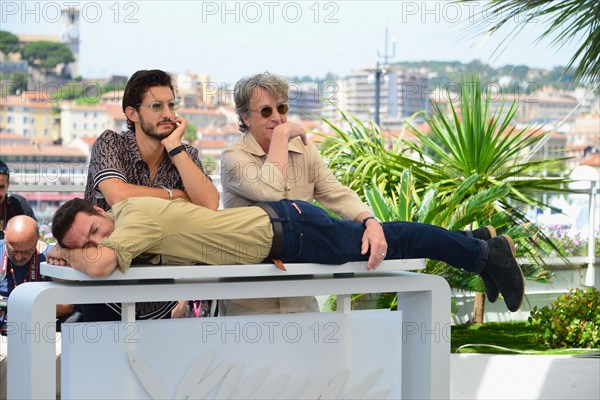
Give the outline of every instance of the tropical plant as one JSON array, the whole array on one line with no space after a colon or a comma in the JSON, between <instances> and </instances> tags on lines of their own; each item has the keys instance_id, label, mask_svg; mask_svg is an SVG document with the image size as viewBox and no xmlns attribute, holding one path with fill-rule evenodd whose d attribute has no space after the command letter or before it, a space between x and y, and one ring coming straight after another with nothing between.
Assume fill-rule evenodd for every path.
<instances>
[{"instance_id":1,"label":"tropical plant","mask_svg":"<svg viewBox=\"0 0 600 400\"><path fill-rule=\"evenodd\" d=\"M516 129L510 125L516 111L516 102L509 106L507 112L503 101L495 113L490 112L491 95L484 92L478 78L463 81L457 107L450 102L448 113L436 103L432 114L422 114L431 133L426 134L409 123L408 130L416 137L416 141L408 141L401 135L394 139L390 145L379 128L373 125L368 126L342 113L343 119L349 128L344 130L323 119L338 136L326 140L323 153L342 182L363 195L381 220L403 219L442 226L448 229L467 229L485 225L493 225L502 233L508 233L516 240L521 254L532 259L532 264L524 267L524 274L528 279L543 280L548 277L537 251L542 242L553 246L546 236L530 223L522 210L523 206L546 207L538 194L549 191L562 191L566 179L543 176L542 172L550 169L563 159L522 161L523 155L547 134L537 129ZM484 292L479 276L449 267L443 263L429 260L426 271L444 276L454 288ZM534 233L541 241L533 241Z\"/></svg>"},{"instance_id":2,"label":"tropical plant","mask_svg":"<svg viewBox=\"0 0 600 400\"><path fill-rule=\"evenodd\" d=\"M600 3L596 0L491 0L484 10L475 27L488 26L492 20L491 27L485 29L485 34L494 34L511 21L519 21L519 27L511 31L501 45L506 45L510 39L516 37L528 23L549 22L548 26L538 38L539 41L552 38L551 44L561 47L566 44L574 42L580 44L566 67L565 71L580 61L574 72L575 81L595 81L600 75ZM474 2L479 0L458 0L464 2Z\"/></svg>"}]
</instances>

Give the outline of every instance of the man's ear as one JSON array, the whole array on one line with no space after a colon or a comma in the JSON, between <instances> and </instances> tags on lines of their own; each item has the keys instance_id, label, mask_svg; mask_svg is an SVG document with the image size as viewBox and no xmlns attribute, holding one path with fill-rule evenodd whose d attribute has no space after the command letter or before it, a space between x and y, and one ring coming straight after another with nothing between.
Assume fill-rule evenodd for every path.
<instances>
[{"instance_id":1,"label":"man's ear","mask_svg":"<svg viewBox=\"0 0 600 400\"><path fill-rule=\"evenodd\" d=\"M249 120L249 112L247 113L241 114L242 121L243 121L245 125L249 128L250 127Z\"/></svg>"},{"instance_id":2,"label":"man's ear","mask_svg":"<svg viewBox=\"0 0 600 400\"><path fill-rule=\"evenodd\" d=\"M136 108L129 106L125 109L125 114L128 119L134 122L139 122L139 118L138 111Z\"/></svg>"},{"instance_id":3,"label":"man's ear","mask_svg":"<svg viewBox=\"0 0 600 400\"><path fill-rule=\"evenodd\" d=\"M93 206L96 211L97 211L102 215L106 215L106 211L98 206L96 205Z\"/></svg>"}]
</instances>

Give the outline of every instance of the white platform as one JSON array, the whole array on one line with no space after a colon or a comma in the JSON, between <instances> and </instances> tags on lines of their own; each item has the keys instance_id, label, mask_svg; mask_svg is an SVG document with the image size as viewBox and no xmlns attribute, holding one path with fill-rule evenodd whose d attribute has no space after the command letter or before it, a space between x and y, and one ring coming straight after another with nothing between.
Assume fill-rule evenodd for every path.
<instances>
[{"instance_id":1,"label":"white platform","mask_svg":"<svg viewBox=\"0 0 600 400\"><path fill-rule=\"evenodd\" d=\"M32 399L53 398L55 391L55 329L54 316L56 304L71 303L75 304L117 302L124 303L124 323L137 324L133 319L135 302L193 299L202 293L203 298L219 299L258 298L338 294L338 313L351 313L349 306L349 294L361 293L398 292L398 313L390 312L390 319L401 313L403 334L397 340L402 342L402 367L395 379L401 379L402 399L425 398L449 399L450 349L450 290L446 281L438 276L392 270L418 269L423 267L423 260L387 261L379 270L367 272L365 263L350 263L343 266L304 264L289 264L287 274L268 264L239 266L136 267L124 274L116 273L108 279L92 279L69 268L43 266L42 273L68 280L64 282L38 282L21 285L12 292L9 302L11 319L9 326L8 354L10 359L8 371L8 396L12 399ZM102 380L102 372L90 366L89 373ZM178 329L178 321L161 321ZM248 275L241 277L230 270L236 270ZM70 377L63 375L63 382ZM280 317L273 315L273 321Z\"/></svg>"},{"instance_id":2,"label":"white platform","mask_svg":"<svg viewBox=\"0 0 600 400\"><path fill-rule=\"evenodd\" d=\"M234 278L253 277L285 277L301 275L312 275L323 276L352 273L358 274L367 273L367 262L352 262L340 265L331 265L300 263L285 264L286 271L280 270L273 264L239 265L206 265L184 266L165 266L133 265L125 274L118 269L105 277L91 277L72 268L52 265L45 263L41 263L41 273L47 276L72 281L110 281L123 280L186 279ZM410 260L384 260L375 271L379 272L421 270L425 268L425 259L412 259Z\"/></svg>"}]
</instances>

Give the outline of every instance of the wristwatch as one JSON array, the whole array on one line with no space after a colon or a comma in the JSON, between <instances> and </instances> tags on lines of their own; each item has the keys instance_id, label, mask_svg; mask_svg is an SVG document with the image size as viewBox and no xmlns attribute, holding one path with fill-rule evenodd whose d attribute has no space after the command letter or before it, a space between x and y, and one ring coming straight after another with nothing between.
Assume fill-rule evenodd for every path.
<instances>
[{"instance_id":1,"label":"wristwatch","mask_svg":"<svg viewBox=\"0 0 600 400\"><path fill-rule=\"evenodd\" d=\"M164 186L161 186L161 188L168 192L169 196L169 200L173 200L173 193L172 189L170 189Z\"/></svg>"},{"instance_id":2,"label":"wristwatch","mask_svg":"<svg viewBox=\"0 0 600 400\"><path fill-rule=\"evenodd\" d=\"M369 220L374 220L380 224L381 226L382 222L382 221L376 217L374 216L371 216L364 218L362 222L363 225L366 229L366 225Z\"/></svg>"}]
</instances>

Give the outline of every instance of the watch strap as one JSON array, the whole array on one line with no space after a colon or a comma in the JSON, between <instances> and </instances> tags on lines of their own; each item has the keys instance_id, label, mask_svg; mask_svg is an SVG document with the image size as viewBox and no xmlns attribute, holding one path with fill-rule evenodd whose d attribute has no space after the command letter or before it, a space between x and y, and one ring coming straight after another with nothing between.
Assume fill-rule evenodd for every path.
<instances>
[{"instance_id":1,"label":"watch strap","mask_svg":"<svg viewBox=\"0 0 600 400\"><path fill-rule=\"evenodd\" d=\"M170 158L174 158L173 157L186 149L185 145L182 144L178 146L169 151L168 154Z\"/></svg>"},{"instance_id":2,"label":"watch strap","mask_svg":"<svg viewBox=\"0 0 600 400\"><path fill-rule=\"evenodd\" d=\"M362 222L362 224L366 229L366 224L369 220L373 220L372 219L376 221L380 224L381 224L381 221L377 218L374 216L369 216L365 218L364 218Z\"/></svg>"}]
</instances>

